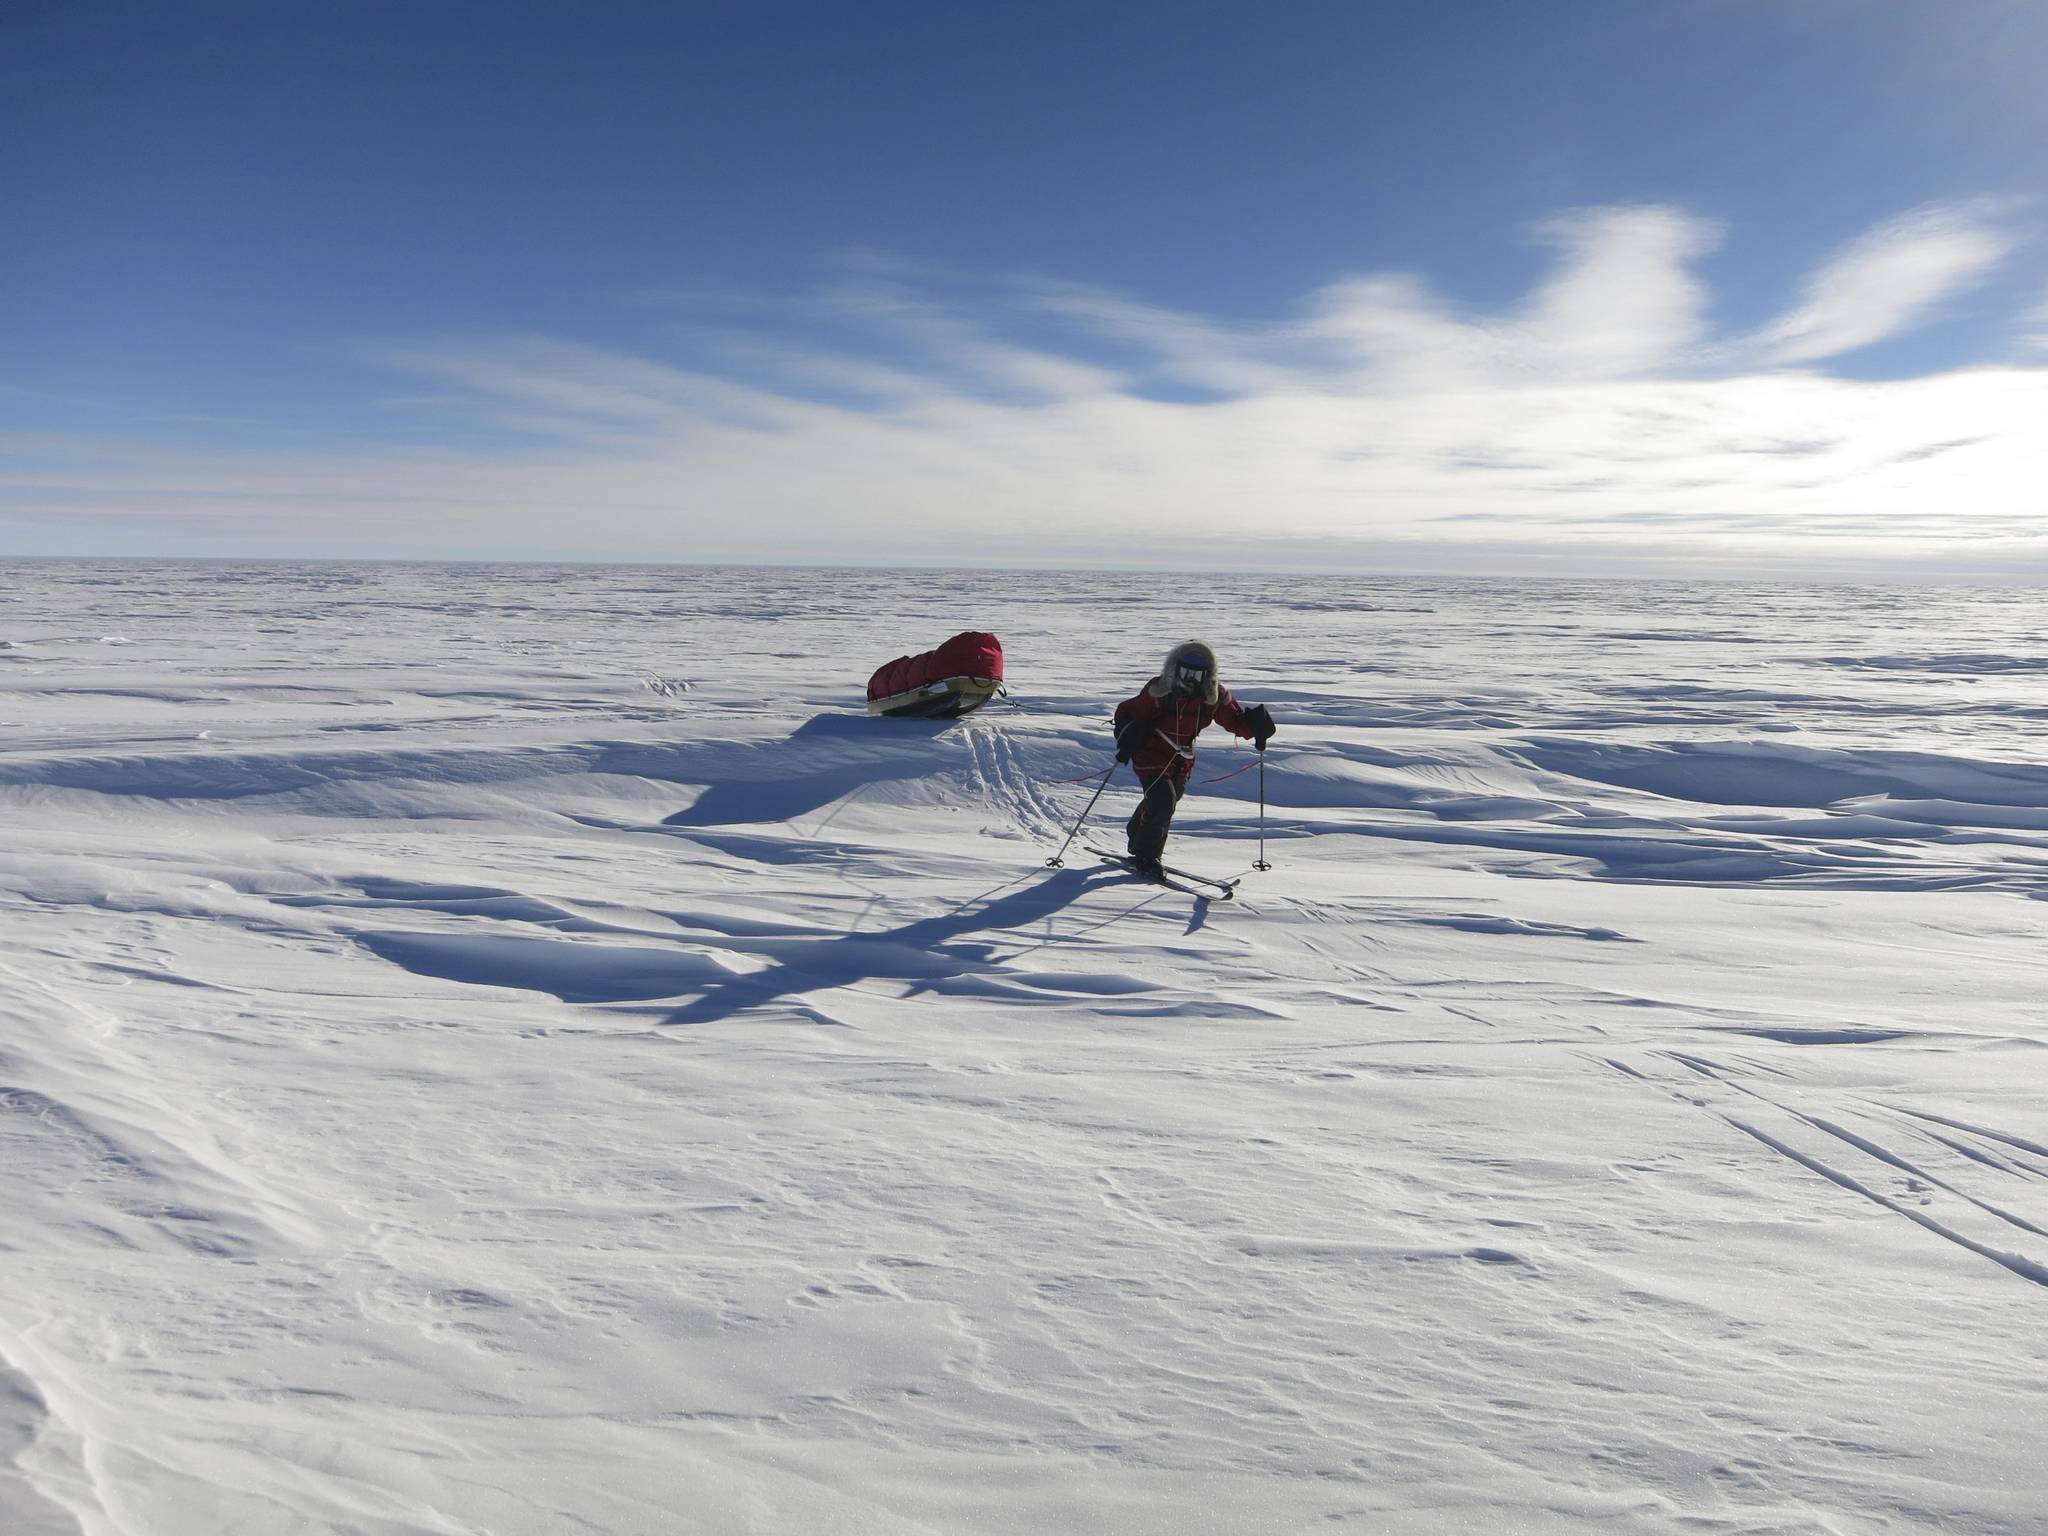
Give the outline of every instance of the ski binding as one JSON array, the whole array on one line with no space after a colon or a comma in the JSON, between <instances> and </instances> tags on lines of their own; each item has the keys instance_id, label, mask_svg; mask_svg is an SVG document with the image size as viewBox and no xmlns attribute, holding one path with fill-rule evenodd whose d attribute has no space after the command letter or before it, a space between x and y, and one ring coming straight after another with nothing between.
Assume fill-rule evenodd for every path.
<instances>
[{"instance_id":1,"label":"ski binding","mask_svg":"<svg viewBox=\"0 0 2048 1536\"><path fill-rule=\"evenodd\" d=\"M1159 879L1168 884L1185 882L1195 888L1191 893L1223 900L1233 899L1239 879L1222 879L1198 874L1170 865L1160 864L1156 877L1138 869L1131 857L1087 844L1091 853L1134 874Z\"/></svg>"}]
</instances>

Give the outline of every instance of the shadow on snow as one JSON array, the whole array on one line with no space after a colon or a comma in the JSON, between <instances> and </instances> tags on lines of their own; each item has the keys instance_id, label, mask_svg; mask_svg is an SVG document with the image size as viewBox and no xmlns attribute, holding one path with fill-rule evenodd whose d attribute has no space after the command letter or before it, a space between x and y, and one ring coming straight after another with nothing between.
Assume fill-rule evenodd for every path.
<instances>
[{"instance_id":1,"label":"shadow on snow","mask_svg":"<svg viewBox=\"0 0 2048 1536\"><path fill-rule=\"evenodd\" d=\"M884 930L825 938L732 937L723 948L768 959L767 969L737 975L711 955L675 947L613 945L525 934L457 934L390 931L360 933L357 940L378 956L413 973L471 985L489 985L548 993L570 1003L647 1003L695 991L697 998L664 1014L666 1024L704 1024L820 991L881 979L907 983L907 997L930 995L1025 1002L1072 1001L1158 991L1158 985L1122 974L1027 970L1016 964L1033 951L1077 936L1049 933L1004 957L1005 944L975 936L1012 934L1051 919L1089 892L1125 881L1120 871L1106 869L1035 871L1008 882L1008 894L973 898L951 911ZM1188 926L1190 934L1205 924L1209 898L1197 896ZM1149 888L1134 906L1101 919L1106 926L1157 898Z\"/></svg>"}]
</instances>

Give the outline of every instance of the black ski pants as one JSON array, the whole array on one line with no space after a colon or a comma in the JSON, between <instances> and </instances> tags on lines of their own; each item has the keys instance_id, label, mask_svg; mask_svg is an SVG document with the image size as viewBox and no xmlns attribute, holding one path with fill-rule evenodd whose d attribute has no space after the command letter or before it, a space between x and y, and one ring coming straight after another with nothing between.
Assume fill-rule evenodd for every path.
<instances>
[{"instance_id":1,"label":"black ski pants","mask_svg":"<svg viewBox=\"0 0 2048 1536\"><path fill-rule=\"evenodd\" d=\"M1162 856L1170 827L1178 802L1184 792L1184 782L1169 772L1162 772L1148 779L1140 778L1145 787L1143 797L1127 824L1127 840L1131 856L1143 860L1157 860Z\"/></svg>"}]
</instances>

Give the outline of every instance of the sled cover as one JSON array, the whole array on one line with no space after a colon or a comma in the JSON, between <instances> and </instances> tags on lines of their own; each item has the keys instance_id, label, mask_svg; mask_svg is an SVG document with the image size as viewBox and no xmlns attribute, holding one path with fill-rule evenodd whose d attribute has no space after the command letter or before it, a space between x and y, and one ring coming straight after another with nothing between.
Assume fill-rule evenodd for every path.
<instances>
[{"instance_id":1,"label":"sled cover","mask_svg":"<svg viewBox=\"0 0 2048 1536\"><path fill-rule=\"evenodd\" d=\"M912 656L899 657L878 669L868 682L867 697L872 702L893 698L947 679L967 678L999 683L1003 677L1003 657L1000 641L994 633L969 631L957 634L936 649Z\"/></svg>"}]
</instances>

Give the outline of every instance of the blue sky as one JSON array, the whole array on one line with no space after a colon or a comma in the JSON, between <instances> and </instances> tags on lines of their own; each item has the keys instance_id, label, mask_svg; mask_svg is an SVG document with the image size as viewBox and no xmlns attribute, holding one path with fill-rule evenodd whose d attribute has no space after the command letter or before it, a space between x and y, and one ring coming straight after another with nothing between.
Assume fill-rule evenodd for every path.
<instances>
[{"instance_id":1,"label":"blue sky","mask_svg":"<svg viewBox=\"0 0 2048 1536\"><path fill-rule=\"evenodd\" d=\"M2028 0L1631 0L1426 4L82 5L15 0L0 37L0 551L715 559L906 557L1142 563L1172 529L1178 560L1477 569L2041 568L2042 454L2025 423L2048 418L2048 247L2039 198L2048 174L2048 8Z\"/></svg>"}]
</instances>

